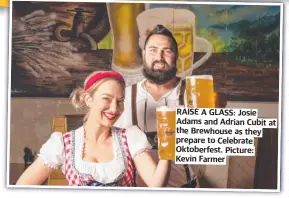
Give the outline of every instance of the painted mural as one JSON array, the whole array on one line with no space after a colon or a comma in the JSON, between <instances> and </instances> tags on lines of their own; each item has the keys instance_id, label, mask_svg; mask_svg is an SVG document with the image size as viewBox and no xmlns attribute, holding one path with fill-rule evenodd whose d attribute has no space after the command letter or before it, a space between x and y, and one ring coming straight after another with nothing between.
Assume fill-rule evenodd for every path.
<instances>
[{"instance_id":1,"label":"painted mural","mask_svg":"<svg viewBox=\"0 0 289 198\"><path fill-rule=\"evenodd\" d=\"M179 76L183 77L188 75L201 74L210 74L214 76L215 90L226 95L228 100L241 101L279 101L280 27L280 6L244 5L209 5L179 4L101 3L28 2L13 2L11 88L11 97L68 97L73 88L80 84L88 73L97 70L116 70L124 75L128 85L135 83L143 78L141 71L142 60L141 51L145 37L155 24L162 24L171 29L178 43L180 57L177 64Z\"/></svg>"}]
</instances>

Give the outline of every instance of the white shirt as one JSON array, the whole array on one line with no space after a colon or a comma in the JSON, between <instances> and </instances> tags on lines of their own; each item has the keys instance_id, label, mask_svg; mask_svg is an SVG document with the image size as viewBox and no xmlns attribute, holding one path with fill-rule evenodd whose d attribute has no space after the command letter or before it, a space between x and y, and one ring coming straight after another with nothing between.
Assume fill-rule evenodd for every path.
<instances>
[{"instance_id":1,"label":"white shirt","mask_svg":"<svg viewBox=\"0 0 289 198\"><path fill-rule=\"evenodd\" d=\"M75 147L72 149L75 149L75 168L80 172L86 174L90 174L93 178L99 182L103 183L107 183L114 182L123 172L126 169L124 159L125 161L126 156L123 156L123 148L121 140L117 134L118 130L116 128L112 127L113 151L114 156L113 160L105 163L95 163L87 161L82 159L82 154L84 143L84 131L83 127L79 127L79 128L75 130ZM63 137L63 133L59 132L53 132L51 136L42 146L38 155L45 165L49 167L54 169L61 168L64 174L65 156ZM130 153L132 158L138 154L144 151L151 149L151 146L148 141L144 133L136 126L126 127L127 134L127 141Z\"/></svg>"},{"instance_id":2,"label":"white shirt","mask_svg":"<svg viewBox=\"0 0 289 198\"><path fill-rule=\"evenodd\" d=\"M169 92L164 95L157 101L147 92L143 85L146 79L145 79L137 83L137 90L136 103L138 114L137 113L138 121L138 125L143 132L149 132L156 131L156 108L161 106L170 105L179 105L179 97L181 82L173 89ZM125 127L133 125L132 120L132 113L131 98L132 86L128 86L125 90L125 100L124 105L125 105L123 114L121 116L117 121L114 126L121 127ZM146 119L147 126L144 126L144 119ZM146 116L144 115L146 105L147 105Z\"/></svg>"},{"instance_id":3,"label":"white shirt","mask_svg":"<svg viewBox=\"0 0 289 198\"><path fill-rule=\"evenodd\" d=\"M164 95L157 101L152 97L144 87L144 83L147 79L143 79L143 80L137 83L137 89L136 100L138 124L141 130L147 133L157 131L156 108L161 106L170 105L179 105L179 98L181 86L181 80L176 87ZM131 94L132 90L132 86L127 86L125 92L124 112L114 126L120 127L121 128L131 126L133 125L132 120L132 109L131 102L132 98ZM177 165L172 162L170 177L168 184L168 187L179 187L182 185L186 184L186 177L185 170L183 165ZM200 176L200 166L196 165L190 165L189 167L192 180ZM156 163L157 163L159 159L157 150L152 150L151 153ZM144 114L146 105L146 115ZM141 186L145 184L141 181ZM145 118L147 123L145 127L145 125ZM139 177L137 180L140 181Z\"/></svg>"}]
</instances>

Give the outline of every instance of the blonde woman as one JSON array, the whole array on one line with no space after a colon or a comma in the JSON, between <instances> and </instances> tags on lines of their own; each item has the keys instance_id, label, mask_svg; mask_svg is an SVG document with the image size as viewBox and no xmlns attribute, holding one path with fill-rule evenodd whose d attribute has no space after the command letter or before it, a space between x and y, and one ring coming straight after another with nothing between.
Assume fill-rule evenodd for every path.
<instances>
[{"instance_id":1,"label":"blonde woman","mask_svg":"<svg viewBox=\"0 0 289 198\"><path fill-rule=\"evenodd\" d=\"M149 153L147 152L151 147L144 133L135 126L124 128L112 127L124 110L125 86L124 80L121 75L113 71L102 71L100 72L95 72L88 76L84 83L84 88L76 89L72 94L72 104L77 109L87 107L87 113L84 117L84 124L77 129L63 134L59 132L54 132L48 140L42 146L36 160L20 177L16 185L35 185L43 183L55 169L61 168L70 185L85 186L133 186L134 182L134 167L147 185L151 187L160 187L164 186L169 170L170 162L166 160L162 160L156 165Z\"/></svg>"}]
</instances>

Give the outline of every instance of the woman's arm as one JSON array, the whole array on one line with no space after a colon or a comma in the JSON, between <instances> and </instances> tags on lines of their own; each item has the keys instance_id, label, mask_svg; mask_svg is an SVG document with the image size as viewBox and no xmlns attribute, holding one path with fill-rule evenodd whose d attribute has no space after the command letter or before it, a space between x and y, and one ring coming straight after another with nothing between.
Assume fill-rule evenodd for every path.
<instances>
[{"instance_id":1,"label":"woman's arm","mask_svg":"<svg viewBox=\"0 0 289 198\"><path fill-rule=\"evenodd\" d=\"M147 186L152 187L162 187L166 185L167 179L169 177L170 167L170 161L166 160L160 160L158 164L159 165L156 165L150 154L147 152L142 152L134 157L133 161L140 176L147 185Z\"/></svg>"},{"instance_id":2,"label":"woman's arm","mask_svg":"<svg viewBox=\"0 0 289 198\"><path fill-rule=\"evenodd\" d=\"M63 137L62 133L60 132L53 132L50 137L42 146L39 152L38 156L39 156L25 171L18 180L16 184L17 185L39 185L43 183L55 169L55 168L59 167L63 164L65 156Z\"/></svg>"},{"instance_id":3,"label":"woman's arm","mask_svg":"<svg viewBox=\"0 0 289 198\"><path fill-rule=\"evenodd\" d=\"M40 158L37 158L25 171L20 177L17 182L16 185L41 185L49 176L49 175L56 169L50 168L46 165L43 162Z\"/></svg>"}]
</instances>

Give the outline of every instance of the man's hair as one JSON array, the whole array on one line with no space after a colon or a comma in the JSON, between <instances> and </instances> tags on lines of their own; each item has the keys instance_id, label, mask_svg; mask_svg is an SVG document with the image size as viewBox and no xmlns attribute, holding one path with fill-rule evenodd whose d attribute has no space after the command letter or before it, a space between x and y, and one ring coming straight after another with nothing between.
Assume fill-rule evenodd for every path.
<instances>
[{"instance_id":1,"label":"man's hair","mask_svg":"<svg viewBox=\"0 0 289 198\"><path fill-rule=\"evenodd\" d=\"M177 56L178 54L178 48L177 43L171 31L166 28L162 25L158 24L148 35L145 41L144 46L144 50L149 39L152 35L161 35L166 36L170 38L172 42L172 47L174 51L176 54Z\"/></svg>"}]
</instances>

